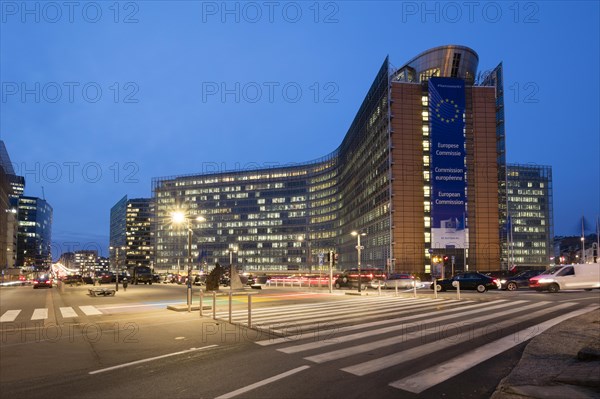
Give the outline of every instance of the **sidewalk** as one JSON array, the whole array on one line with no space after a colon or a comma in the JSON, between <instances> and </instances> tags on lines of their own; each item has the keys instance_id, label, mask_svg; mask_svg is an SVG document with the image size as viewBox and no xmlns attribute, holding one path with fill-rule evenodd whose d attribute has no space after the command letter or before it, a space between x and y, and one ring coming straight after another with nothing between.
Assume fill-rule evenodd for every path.
<instances>
[{"instance_id":1,"label":"sidewalk","mask_svg":"<svg viewBox=\"0 0 600 399\"><path fill-rule=\"evenodd\" d=\"M501 381L491 399L521 399L525 398L556 399L580 399L600 398L600 308L596 310L566 321L554 327L534 338L526 347L520 361L510 374Z\"/></svg>"}]
</instances>

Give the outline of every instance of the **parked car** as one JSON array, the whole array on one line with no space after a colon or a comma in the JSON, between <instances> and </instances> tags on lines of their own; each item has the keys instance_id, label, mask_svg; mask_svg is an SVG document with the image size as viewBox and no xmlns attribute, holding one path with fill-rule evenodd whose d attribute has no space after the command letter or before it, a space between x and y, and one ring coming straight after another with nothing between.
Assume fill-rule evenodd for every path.
<instances>
[{"instance_id":1,"label":"parked car","mask_svg":"<svg viewBox=\"0 0 600 399\"><path fill-rule=\"evenodd\" d=\"M38 277L33 280L33 288L36 289L41 287L52 288L52 280L49 276L45 275L43 275Z\"/></svg>"},{"instance_id":2,"label":"parked car","mask_svg":"<svg viewBox=\"0 0 600 399\"><path fill-rule=\"evenodd\" d=\"M542 273L542 270L525 270L513 276L510 276L500 279L501 289L503 290L514 291L521 287L528 287L529 283L529 279L538 275Z\"/></svg>"},{"instance_id":3,"label":"parked car","mask_svg":"<svg viewBox=\"0 0 600 399\"><path fill-rule=\"evenodd\" d=\"M62 282L65 284L77 284L75 285L83 284L82 276L77 274L72 274L74 275L68 275L62 278Z\"/></svg>"},{"instance_id":4,"label":"parked car","mask_svg":"<svg viewBox=\"0 0 600 399\"><path fill-rule=\"evenodd\" d=\"M553 267L545 271L540 275L533 277L529 280L529 287L538 291L547 290L553 293L557 292L562 289L584 289L589 291L594 288L600 288L600 263L592 263L590 264L584 264L562 265Z\"/></svg>"},{"instance_id":5,"label":"parked car","mask_svg":"<svg viewBox=\"0 0 600 399\"><path fill-rule=\"evenodd\" d=\"M83 276L82 279L83 283L86 284L94 284L94 278L91 276Z\"/></svg>"},{"instance_id":6,"label":"parked car","mask_svg":"<svg viewBox=\"0 0 600 399\"><path fill-rule=\"evenodd\" d=\"M499 281L495 278L476 272L465 272L448 279L437 280L437 291L454 290L457 288L453 286L453 282L459 282L461 290L476 290L481 293L482 293L490 289L498 289L500 285ZM431 290L435 288L433 282L430 286Z\"/></svg>"},{"instance_id":7,"label":"parked car","mask_svg":"<svg viewBox=\"0 0 600 399\"><path fill-rule=\"evenodd\" d=\"M361 289L366 289L367 287L376 288L380 286L383 288L386 276L383 269L375 268L361 268L360 279ZM354 268L352 269L348 269L338 276L334 283L336 288L347 287L358 287L359 279L358 268Z\"/></svg>"},{"instance_id":8,"label":"parked car","mask_svg":"<svg viewBox=\"0 0 600 399\"><path fill-rule=\"evenodd\" d=\"M422 282L419 278L407 273L395 273L389 275L386 279L383 287L388 289L397 287L402 289L406 289L415 287L415 284L418 288Z\"/></svg>"},{"instance_id":9,"label":"parked car","mask_svg":"<svg viewBox=\"0 0 600 399\"><path fill-rule=\"evenodd\" d=\"M500 280L509 278L514 276L518 273L516 271L504 270L497 270L495 271L488 271L480 272L483 274L490 277L495 278L500 281Z\"/></svg>"},{"instance_id":10,"label":"parked car","mask_svg":"<svg viewBox=\"0 0 600 399\"><path fill-rule=\"evenodd\" d=\"M102 271L104 272L96 272L96 276L98 283L103 284L107 284L113 282L114 282L114 277L112 272L106 271Z\"/></svg>"}]
</instances>

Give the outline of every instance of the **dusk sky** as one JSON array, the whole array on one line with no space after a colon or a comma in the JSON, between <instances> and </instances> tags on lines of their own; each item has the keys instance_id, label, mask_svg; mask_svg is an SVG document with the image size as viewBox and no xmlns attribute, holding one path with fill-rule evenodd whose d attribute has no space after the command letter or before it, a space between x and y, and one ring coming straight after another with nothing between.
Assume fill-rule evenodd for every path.
<instances>
[{"instance_id":1,"label":"dusk sky","mask_svg":"<svg viewBox=\"0 0 600 399\"><path fill-rule=\"evenodd\" d=\"M61 252L99 247L102 255L107 256L110 208L126 194L129 198L151 197L151 178L156 177L303 162L324 156L338 147L386 55L397 68L428 48L450 44L466 45L479 53L479 72L492 69L502 61L505 73L506 138L508 163L552 165L553 180L555 235L578 235L583 214L592 232L600 210L600 11L598 2L350 2L209 2L193 1L71 2L1 1L0 6L0 137L5 143L16 173L26 177L26 195L42 197L43 193L54 210L53 238L55 259Z\"/></svg>"}]
</instances>

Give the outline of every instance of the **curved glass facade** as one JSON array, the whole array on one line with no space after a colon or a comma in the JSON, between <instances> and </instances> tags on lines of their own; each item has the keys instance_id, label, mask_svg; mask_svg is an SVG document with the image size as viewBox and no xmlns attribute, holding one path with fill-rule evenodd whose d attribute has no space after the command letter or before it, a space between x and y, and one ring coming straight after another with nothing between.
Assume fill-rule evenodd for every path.
<instances>
[{"instance_id":1,"label":"curved glass facade","mask_svg":"<svg viewBox=\"0 0 600 399\"><path fill-rule=\"evenodd\" d=\"M417 273L429 271L431 242L427 237L431 222L428 171L429 142L428 133L429 109L425 100L429 77L453 77L464 81L467 105L464 112L466 149L473 153L492 152L496 167L495 117L496 101L494 87L473 87L478 60L475 51L461 46L446 46L427 51L397 70L391 70L387 57L379 70L343 141L336 150L322 158L302 164L283 167L155 178L152 185L156 207L156 269L173 270L187 263L188 227L192 230L191 252L194 268L217 262L227 265L231 261L245 270L327 270L322 255L333 249L338 255L338 269L355 267L357 262L356 239L350 233L358 230L366 234L361 240L363 265ZM474 115L479 116L481 107L489 107L493 119L490 124L480 126L473 123ZM187 220L183 226L172 223L171 214L176 211L186 212ZM479 143L474 128L485 132L482 137L493 133L492 143ZM498 216L497 173L493 183L495 210ZM438 72L427 76L421 73L438 68ZM498 234L498 218L492 223ZM474 255L465 253L464 258L476 259ZM469 242L478 243L474 237Z\"/></svg>"}]
</instances>

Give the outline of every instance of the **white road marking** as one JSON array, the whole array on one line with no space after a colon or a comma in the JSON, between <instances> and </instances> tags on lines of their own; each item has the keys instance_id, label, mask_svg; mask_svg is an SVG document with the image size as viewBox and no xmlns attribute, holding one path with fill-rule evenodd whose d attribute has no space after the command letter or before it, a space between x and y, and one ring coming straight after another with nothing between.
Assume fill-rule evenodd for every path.
<instances>
[{"instance_id":1,"label":"white road marking","mask_svg":"<svg viewBox=\"0 0 600 399\"><path fill-rule=\"evenodd\" d=\"M263 340L254 342L259 345L265 346L291 342L309 338L315 339L319 336L314 334L321 334L325 336L328 334L337 334L356 330L369 328L387 324L391 324L407 320L427 317L423 314L415 315L358 324L337 328L334 322L326 323L317 323L302 325L303 330L304 328L308 332L283 337ZM431 302L418 305L411 306L410 309L436 307L436 309L444 308L453 304L458 301L438 299L440 300L432 300ZM380 315L375 316L371 315L360 315L360 321L381 317ZM391 316L405 313L401 310L394 312L390 312L386 315ZM448 312L459 310L459 308L444 310ZM260 326L260 322L254 324ZM269 331L280 331L271 329ZM408 310L408 307L402 309ZM439 301L444 303L436 303ZM318 331L311 331L316 329Z\"/></svg>"},{"instance_id":2,"label":"white road marking","mask_svg":"<svg viewBox=\"0 0 600 399\"><path fill-rule=\"evenodd\" d=\"M323 347L329 345L341 343L396 331L402 332L413 325L398 324L377 330L370 330L345 336L339 337L331 342L326 341L314 342L280 349L278 350L287 353L294 353ZM305 358L306 359L317 363L321 363L332 360L341 358L383 347L390 345L390 341L394 341L394 343L402 342L407 340L407 335L402 333L397 336L384 340L378 340L366 344L354 346L330 352L323 353ZM466 316L483 311L487 311L505 307L504 303L499 305L461 312L456 314L445 314L442 316L429 318L423 321L426 323L437 323L443 321L456 319L458 317ZM469 320L472 322L478 322L496 318L506 314L516 313L522 310L518 308L513 308L500 312L491 312ZM543 306L540 304L534 304L527 307Z\"/></svg>"},{"instance_id":3,"label":"white road marking","mask_svg":"<svg viewBox=\"0 0 600 399\"><path fill-rule=\"evenodd\" d=\"M310 368L311 366L305 365L274 376L239 389L223 395L219 396L214 399L229 399L247 392L260 387L284 378L297 373L306 369Z\"/></svg>"},{"instance_id":4,"label":"white road marking","mask_svg":"<svg viewBox=\"0 0 600 399\"><path fill-rule=\"evenodd\" d=\"M481 327L474 330L466 330L458 331L458 334L447 338L415 347L383 357L344 368L342 370L358 376L362 376L394 366L397 366L413 360L442 350L486 335L534 318L546 315L550 312L560 310L577 304L574 303L556 305L554 308L546 308L532 313L528 313L490 326ZM519 336L513 335L514 339L518 340ZM434 335L440 331L432 331ZM430 334L428 331L423 337Z\"/></svg>"},{"instance_id":5,"label":"white road marking","mask_svg":"<svg viewBox=\"0 0 600 399\"><path fill-rule=\"evenodd\" d=\"M402 379L393 382L389 384L392 387L415 393L420 393L429 388L445 381L499 354L508 350L517 345L521 344L524 340L515 340L515 335L512 334L495 341L454 358L437 366L432 367ZM523 337L532 338L540 334L563 321L589 312L598 308L595 304L585 308L570 312L520 331L516 334Z\"/></svg>"},{"instance_id":6,"label":"white road marking","mask_svg":"<svg viewBox=\"0 0 600 399\"><path fill-rule=\"evenodd\" d=\"M69 318L76 317L78 316L74 309L71 307L60 307L60 311L62 315L63 318Z\"/></svg>"},{"instance_id":7,"label":"white road marking","mask_svg":"<svg viewBox=\"0 0 600 399\"><path fill-rule=\"evenodd\" d=\"M88 316L98 315L102 315L102 312L98 310L95 306L79 306L79 307L84 314Z\"/></svg>"},{"instance_id":8,"label":"white road marking","mask_svg":"<svg viewBox=\"0 0 600 399\"><path fill-rule=\"evenodd\" d=\"M372 297L374 298L354 299L342 300L334 302L321 303L279 306L258 308L254 310L252 314L268 316L268 314L274 314L277 316L284 314L289 315L295 313L301 313L310 310L311 312L324 311L328 311L330 315L332 310L333 311L350 306L373 306L373 303L394 304L398 305L409 302L424 301L425 299L420 298L416 299L410 298L394 298L394 299L379 297ZM231 312L235 317L236 315L245 316L247 312L244 310ZM218 312L217 315L228 315L228 312Z\"/></svg>"},{"instance_id":9,"label":"white road marking","mask_svg":"<svg viewBox=\"0 0 600 399\"><path fill-rule=\"evenodd\" d=\"M36 320L47 319L48 317L48 309L46 308L38 308L36 309L35 309L31 318L31 320Z\"/></svg>"},{"instance_id":10,"label":"white road marking","mask_svg":"<svg viewBox=\"0 0 600 399\"><path fill-rule=\"evenodd\" d=\"M335 307L322 311L315 312L309 307L299 312L297 311L292 313L282 312L276 315L266 316L266 317L259 314L253 314L253 319L260 323L265 323L280 320L284 314L286 322L292 321L296 323L302 320L317 321L319 320L328 321L341 318L348 318L347 314L340 314L340 307ZM408 308L403 304L393 303L395 304L378 304L375 308L370 304L353 306L352 308L345 308L353 314L357 316L363 316L367 314L388 314L393 311ZM234 320L243 321L247 319L247 311L245 317L234 318ZM226 317L226 313L217 314L218 317Z\"/></svg>"},{"instance_id":11,"label":"white road marking","mask_svg":"<svg viewBox=\"0 0 600 399\"><path fill-rule=\"evenodd\" d=\"M209 345L199 348L191 348L187 350L172 353L144 359L139 360L110 367L89 372L90 375L92 375L114 370L127 367L160 359L178 355L193 352L199 351L219 346L217 345Z\"/></svg>"},{"instance_id":12,"label":"white road marking","mask_svg":"<svg viewBox=\"0 0 600 399\"><path fill-rule=\"evenodd\" d=\"M10 322L14 321L21 311L22 310L7 310L0 318L0 322Z\"/></svg>"}]
</instances>

